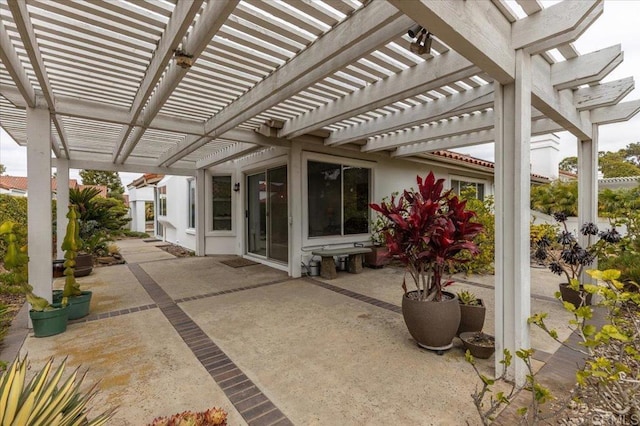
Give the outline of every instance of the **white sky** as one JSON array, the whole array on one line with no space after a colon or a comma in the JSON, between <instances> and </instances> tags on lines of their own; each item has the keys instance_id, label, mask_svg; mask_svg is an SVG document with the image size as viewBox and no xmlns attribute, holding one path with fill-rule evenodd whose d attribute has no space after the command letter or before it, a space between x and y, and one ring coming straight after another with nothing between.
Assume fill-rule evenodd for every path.
<instances>
[{"instance_id":1,"label":"white sky","mask_svg":"<svg viewBox=\"0 0 640 426\"><path fill-rule=\"evenodd\" d=\"M607 82L633 76L636 84L640 84L640 0L605 0L604 14L574 43L581 55L621 43L624 54L624 62L602 81ZM631 143L640 142L640 113L628 122L608 125L599 127L599 151L616 151ZM9 135L0 128L0 163L5 165L8 175L26 176L26 149L17 145ZM463 148L456 151L469 154L490 161L494 160L493 144L485 144L477 146ZM576 138L565 131L559 134L561 141L561 158L576 155ZM119 173L124 187L142 174L133 173ZM640 89L636 89L622 101L640 99ZM78 170L70 170L70 177L79 179ZM555 2L542 1L546 4Z\"/></svg>"}]
</instances>

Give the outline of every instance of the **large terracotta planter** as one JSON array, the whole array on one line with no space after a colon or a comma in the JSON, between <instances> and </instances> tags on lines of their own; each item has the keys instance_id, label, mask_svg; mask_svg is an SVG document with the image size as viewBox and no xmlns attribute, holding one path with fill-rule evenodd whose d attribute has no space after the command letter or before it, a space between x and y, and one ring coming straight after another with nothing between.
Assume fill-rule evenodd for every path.
<instances>
[{"instance_id":1,"label":"large terracotta planter","mask_svg":"<svg viewBox=\"0 0 640 426\"><path fill-rule=\"evenodd\" d=\"M472 305L460 304L461 320L456 335L459 336L465 332L478 332L482 330L484 325L486 311L486 307L481 299L478 299L479 305Z\"/></svg>"},{"instance_id":2,"label":"large terracotta planter","mask_svg":"<svg viewBox=\"0 0 640 426\"><path fill-rule=\"evenodd\" d=\"M411 335L422 348L436 351L440 354L445 350L450 349L460 322L460 309L457 296L451 293L443 292L443 300L439 302L431 301L421 301L410 298L411 294L417 294L417 291L405 293L402 300L402 311L405 322Z\"/></svg>"},{"instance_id":3,"label":"large terracotta planter","mask_svg":"<svg viewBox=\"0 0 640 426\"><path fill-rule=\"evenodd\" d=\"M75 277L83 277L91 274L93 267L93 256L90 254L78 254L76 257L76 262L74 274Z\"/></svg>"},{"instance_id":4,"label":"large terracotta planter","mask_svg":"<svg viewBox=\"0 0 640 426\"><path fill-rule=\"evenodd\" d=\"M576 307L585 306L590 306L592 302L592 294L588 293L583 290L577 291L571 288L568 283L559 283L559 288L561 295L562 300L571 303ZM584 301L581 296L581 295L584 295Z\"/></svg>"},{"instance_id":5,"label":"large terracotta planter","mask_svg":"<svg viewBox=\"0 0 640 426\"><path fill-rule=\"evenodd\" d=\"M379 268L383 267L389 263L390 259L388 255L388 251L387 247L383 246L370 246L371 252L365 254L365 263L368 267L373 268Z\"/></svg>"}]
</instances>

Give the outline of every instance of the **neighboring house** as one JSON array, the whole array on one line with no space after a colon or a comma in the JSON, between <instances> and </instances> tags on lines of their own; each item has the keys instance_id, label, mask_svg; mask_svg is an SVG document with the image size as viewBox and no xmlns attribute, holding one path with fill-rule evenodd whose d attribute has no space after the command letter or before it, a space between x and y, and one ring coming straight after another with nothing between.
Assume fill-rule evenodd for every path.
<instances>
[{"instance_id":1,"label":"neighboring house","mask_svg":"<svg viewBox=\"0 0 640 426\"><path fill-rule=\"evenodd\" d=\"M158 182L161 181L164 175L154 174L145 174L127 185L128 193L128 204L131 218L130 227L131 231L146 232L149 230L147 226L146 215L147 206L150 205L152 209L155 198L155 187Z\"/></svg>"},{"instance_id":2,"label":"neighboring house","mask_svg":"<svg viewBox=\"0 0 640 426\"><path fill-rule=\"evenodd\" d=\"M0 194L8 194L18 196L27 196L28 188L28 181L27 177L17 176L8 176L0 176ZM103 185L80 185L76 179L69 179L69 189L77 189L81 190L88 187L93 187L100 190L99 197L107 198L108 188ZM51 178L51 187L54 199L55 199L57 188L57 183L56 178Z\"/></svg>"},{"instance_id":3,"label":"neighboring house","mask_svg":"<svg viewBox=\"0 0 640 426\"><path fill-rule=\"evenodd\" d=\"M156 237L196 250L196 226L204 226L204 254L238 254L295 274L294 266L309 262L314 248L348 246L358 243L368 244L370 240L369 225L374 213L369 209L369 203L378 202L391 194L416 185L416 176L424 177L432 170L437 178L444 178L447 186L457 192L469 185L474 186L479 199L494 194L494 163L466 155L444 150L422 155L419 159L392 158L387 155L361 153L345 149L338 155L318 147L303 145L293 152L278 148L266 149L206 170L203 188L205 201L203 206L196 205L197 179L179 176L166 176L156 185ZM531 174L532 183L541 184L551 182L546 176ZM204 215L199 224L199 213Z\"/></svg>"}]
</instances>

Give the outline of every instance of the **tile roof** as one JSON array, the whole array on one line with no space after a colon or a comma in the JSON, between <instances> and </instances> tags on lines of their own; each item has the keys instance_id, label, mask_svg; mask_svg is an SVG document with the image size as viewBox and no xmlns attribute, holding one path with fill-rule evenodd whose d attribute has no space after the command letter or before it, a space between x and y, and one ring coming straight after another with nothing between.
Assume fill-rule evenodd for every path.
<instances>
[{"instance_id":1,"label":"tile roof","mask_svg":"<svg viewBox=\"0 0 640 426\"><path fill-rule=\"evenodd\" d=\"M6 189L12 189L26 192L28 187L28 178L21 176L0 176L0 186ZM88 187L97 187L100 191L99 197L107 198L108 187L101 185L80 185L76 179L69 179L69 189L75 188L82 189ZM51 189L55 192L57 188L57 182L56 178L51 178Z\"/></svg>"},{"instance_id":2,"label":"tile roof","mask_svg":"<svg viewBox=\"0 0 640 426\"><path fill-rule=\"evenodd\" d=\"M438 151L434 151L426 155L430 155L449 159L455 161L482 167L489 169L494 169L496 163L476 158L465 154L456 153L456 152L445 150L440 150ZM548 177L532 173L531 172L531 177L538 181L549 181Z\"/></svg>"}]
</instances>

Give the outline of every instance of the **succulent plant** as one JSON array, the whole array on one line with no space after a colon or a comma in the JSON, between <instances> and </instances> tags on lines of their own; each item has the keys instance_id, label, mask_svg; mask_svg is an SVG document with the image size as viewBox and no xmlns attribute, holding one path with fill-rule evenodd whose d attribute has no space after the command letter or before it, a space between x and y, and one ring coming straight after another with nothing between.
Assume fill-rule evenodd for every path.
<instances>
[{"instance_id":1,"label":"succulent plant","mask_svg":"<svg viewBox=\"0 0 640 426\"><path fill-rule=\"evenodd\" d=\"M86 418L87 404L97 394L94 387L86 395L79 392L84 376L77 380L78 374L77 368L63 383L62 379L67 360L62 361L52 376L48 376L52 369L53 359L49 359L43 368L25 385L25 379L28 363L26 355L23 359L17 358L0 379L0 417L3 425L57 425L61 426L74 425L97 426L106 424L113 415L113 410L105 412L90 421Z\"/></svg>"},{"instance_id":2,"label":"succulent plant","mask_svg":"<svg viewBox=\"0 0 640 426\"><path fill-rule=\"evenodd\" d=\"M457 293L458 298L460 303L466 305L477 306L481 305L479 300L475 294L469 291L465 290L464 290Z\"/></svg>"}]
</instances>

